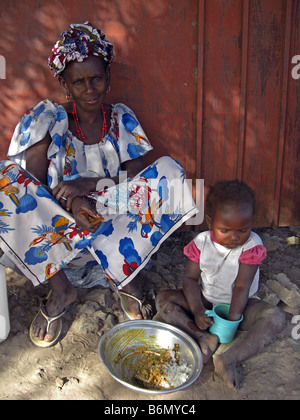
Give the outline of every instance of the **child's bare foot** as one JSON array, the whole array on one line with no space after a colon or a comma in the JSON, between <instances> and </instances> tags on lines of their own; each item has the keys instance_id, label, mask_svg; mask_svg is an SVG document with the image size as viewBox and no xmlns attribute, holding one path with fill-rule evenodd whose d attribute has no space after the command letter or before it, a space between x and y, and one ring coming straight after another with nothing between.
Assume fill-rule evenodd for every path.
<instances>
[{"instance_id":1,"label":"child's bare foot","mask_svg":"<svg viewBox=\"0 0 300 420\"><path fill-rule=\"evenodd\" d=\"M224 354L219 354L221 355L215 355L213 356L213 360L215 371L215 373L221 377L223 379L230 389L235 390L239 388L241 381L242 377L241 376L238 372L236 367L236 363L228 363Z\"/></svg>"},{"instance_id":2,"label":"child's bare foot","mask_svg":"<svg viewBox=\"0 0 300 420\"><path fill-rule=\"evenodd\" d=\"M198 339L199 344L203 355L203 363L206 364L209 360L215 351L218 345L218 337L215 335L207 333L203 333Z\"/></svg>"}]
</instances>

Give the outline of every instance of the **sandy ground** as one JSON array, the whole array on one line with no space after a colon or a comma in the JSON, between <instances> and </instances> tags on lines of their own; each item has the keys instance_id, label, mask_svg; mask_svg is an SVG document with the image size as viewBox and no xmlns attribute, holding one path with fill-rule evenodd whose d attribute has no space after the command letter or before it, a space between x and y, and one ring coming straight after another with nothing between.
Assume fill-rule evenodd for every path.
<instances>
[{"instance_id":1,"label":"sandy ground","mask_svg":"<svg viewBox=\"0 0 300 420\"><path fill-rule=\"evenodd\" d=\"M288 309L286 327L279 337L260 354L245 361L240 367L244 380L241 388L236 391L230 390L218 377L214 377L212 361L203 368L200 376L194 384L182 391L166 394L156 395L133 391L114 380L99 360L98 347L100 337L115 324L127 320L120 309L118 298L111 290L98 287L87 290L79 290L78 298L64 316L64 333L61 342L52 348L42 349L33 346L28 337L28 328L39 307L40 297L47 295L47 286L40 286L36 288L25 278L7 269L8 297L9 301L11 329L8 339L0 344L0 400L103 400L109 402L124 400L173 402L185 400L238 400L242 399L277 400L298 400L300 396L300 339L293 339L291 331L295 326L292 321L294 314L299 314L300 307L292 313L280 300L278 304ZM258 294L264 299L277 299L264 284L274 274L285 273L292 282L300 288L300 270L299 245L287 245L286 238L300 234L299 226L294 228L258 229L257 231L268 245L268 256L261 268L261 286ZM188 232L176 233L166 241L154 258L151 269L143 272L141 276L149 293L168 287L175 288L180 287L184 268L185 258L182 253L183 246L196 234Z\"/></svg>"}]
</instances>

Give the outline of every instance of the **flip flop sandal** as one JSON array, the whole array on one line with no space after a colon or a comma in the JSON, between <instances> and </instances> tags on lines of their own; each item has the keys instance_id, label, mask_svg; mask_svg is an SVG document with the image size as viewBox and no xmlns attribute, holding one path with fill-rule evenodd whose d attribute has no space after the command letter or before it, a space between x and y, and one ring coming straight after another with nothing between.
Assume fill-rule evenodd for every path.
<instances>
[{"instance_id":1,"label":"flip flop sandal","mask_svg":"<svg viewBox=\"0 0 300 420\"><path fill-rule=\"evenodd\" d=\"M29 336L32 342L37 346L43 348L47 348L52 346L56 344L58 341L61 334L62 328L62 323L61 316L66 312L64 311L58 315L53 317L48 316L46 308L46 304L51 294L51 290L46 299L43 300L39 311L33 320L31 324L29 332ZM47 321L47 328L46 332L48 333L49 329L50 329L51 323L57 320L59 321L58 330L58 331L54 339L50 342L44 341L46 340L41 340L33 334L33 324L36 319L39 316L40 312Z\"/></svg>"},{"instance_id":2,"label":"flip flop sandal","mask_svg":"<svg viewBox=\"0 0 300 420\"><path fill-rule=\"evenodd\" d=\"M130 298L138 302L140 312L143 316L142 312L143 306L147 311L151 309L151 305L144 305L144 302L138 298L133 295L130 294L122 291L118 291L118 293L120 300L121 307L124 312L126 315L130 320L135 320L140 318L138 318L134 317L132 310L130 308L128 298Z\"/></svg>"}]
</instances>

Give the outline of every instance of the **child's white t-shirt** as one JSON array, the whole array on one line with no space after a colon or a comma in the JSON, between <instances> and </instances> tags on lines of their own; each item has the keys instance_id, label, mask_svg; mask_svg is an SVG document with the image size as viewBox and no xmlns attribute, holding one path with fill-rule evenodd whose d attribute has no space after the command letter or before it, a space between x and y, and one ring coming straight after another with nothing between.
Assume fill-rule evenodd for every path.
<instances>
[{"instance_id":1,"label":"child's white t-shirt","mask_svg":"<svg viewBox=\"0 0 300 420\"><path fill-rule=\"evenodd\" d=\"M199 263L201 274L201 281L202 293L205 298L214 305L221 303L231 304L233 286L238 273L239 263L252 264L259 265L266 256L266 248L263 246L261 238L255 233L251 232L249 238L244 244L233 249L230 249L216 242L211 231L205 231L196 236L184 249L184 254L192 260ZM259 284L259 269L258 269L251 285L249 292L249 298L257 292Z\"/></svg>"}]
</instances>

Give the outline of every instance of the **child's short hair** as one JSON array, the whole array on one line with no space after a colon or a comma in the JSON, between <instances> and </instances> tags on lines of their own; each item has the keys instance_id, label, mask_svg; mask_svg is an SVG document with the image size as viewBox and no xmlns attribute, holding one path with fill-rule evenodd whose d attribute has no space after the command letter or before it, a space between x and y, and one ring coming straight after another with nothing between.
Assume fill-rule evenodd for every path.
<instances>
[{"instance_id":1,"label":"child's short hair","mask_svg":"<svg viewBox=\"0 0 300 420\"><path fill-rule=\"evenodd\" d=\"M208 216L213 217L216 210L222 206L230 204L234 204L247 203L251 205L253 209L253 215L255 210L255 194L253 190L245 183L241 181L237 180L230 180L226 181L221 181L217 183L212 187L211 186L206 199L206 207L205 211Z\"/></svg>"}]
</instances>

